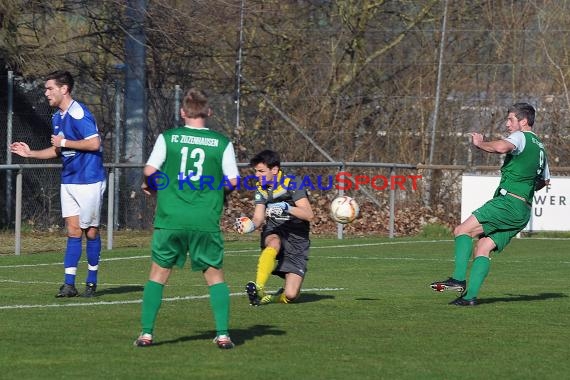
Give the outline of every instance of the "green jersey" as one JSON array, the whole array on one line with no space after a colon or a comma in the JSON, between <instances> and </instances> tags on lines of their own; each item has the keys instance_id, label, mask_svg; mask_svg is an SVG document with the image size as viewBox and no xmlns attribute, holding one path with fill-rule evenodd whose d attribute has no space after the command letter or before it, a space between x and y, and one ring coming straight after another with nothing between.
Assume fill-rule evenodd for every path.
<instances>
[{"instance_id":1,"label":"green jersey","mask_svg":"<svg viewBox=\"0 0 570 380\"><path fill-rule=\"evenodd\" d=\"M531 204L533 199L536 183L540 178L549 179L549 174L547 162L547 158L543 143L539 139L533 132L514 132L505 139L513 144L517 147L511 152L506 155L503 166L501 168L501 180L495 196L502 189L525 198L526 202Z\"/></svg>"},{"instance_id":2,"label":"green jersey","mask_svg":"<svg viewBox=\"0 0 570 380\"><path fill-rule=\"evenodd\" d=\"M168 130L162 134L166 151L160 169L168 185L163 182L157 193L157 205L154 224L156 228L193 230L208 232L216 232L220 231L219 223L223 207L224 195L224 185L228 186L230 178L236 178L236 174L228 178L224 175L224 154L231 154L229 173L237 174L233 146L227 137L217 132L204 128L193 128L186 126ZM156 144L153 153L158 148ZM151 153L150 164L153 156Z\"/></svg>"}]
</instances>

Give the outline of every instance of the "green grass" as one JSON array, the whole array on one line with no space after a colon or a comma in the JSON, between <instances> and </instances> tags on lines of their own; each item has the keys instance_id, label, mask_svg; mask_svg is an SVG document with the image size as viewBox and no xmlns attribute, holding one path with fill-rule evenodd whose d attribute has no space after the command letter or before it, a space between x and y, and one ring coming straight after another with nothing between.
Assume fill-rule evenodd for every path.
<instances>
[{"instance_id":1,"label":"green grass","mask_svg":"<svg viewBox=\"0 0 570 380\"><path fill-rule=\"evenodd\" d=\"M213 322L202 276L186 269L175 271L167 288L155 331L156 347L134 348L132 342L139 332L140 299L149 268L148 248L126 248L103 252L100 276L99 297L94 299L57 299L53 298L62 279L62 255L53 253L19 256L0 256L0 309L1 321L0 366L3 378L42 379L170 379L181 378L204 379L222 378L249 379L560 379L570 377L568 318L570 314L569 240L515 239L505 251L493 258L490 274L480 293L481 304L473 309L447 305L456 294L434 293L427 287L430 282L448 277L453 265L451 240L385 239L363 239L314 239L302 298L296 304L250 307L242 290L245 283L253 278L258 252L256 242L227 242L226 278L231 290L231 335L237 346L234 350L221 351L213 343ZM273 290L280 286L280 280L274 276L267 285ZM87 264L81 262L78 281L83 282Z\"/></svg>"},{"instance_id":2,"label":"green grass","mask_svg":"<svg viewBox=\"0 0 570 380\"><path fill-rule=\"evenodd\" d=\"M437 239L444 239L449 238L452 234L449 228L443 225L439 224L429 223L424 226L418 235L418 237L424 238Z\"/></svg>"}]
</instances>

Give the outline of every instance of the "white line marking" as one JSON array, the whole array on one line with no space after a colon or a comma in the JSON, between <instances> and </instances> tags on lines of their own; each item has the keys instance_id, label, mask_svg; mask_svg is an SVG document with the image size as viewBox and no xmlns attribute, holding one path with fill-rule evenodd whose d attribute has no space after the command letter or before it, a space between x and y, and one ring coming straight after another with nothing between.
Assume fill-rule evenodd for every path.
<instances>
[{"instance_id":1,"label":"white line marking","mask_svg":"<svg viewBox=\"0 0 570 380\"><path fill-rule=\"evenodd\" d=\"M449 259L429 258L421 258L399 257L368 257L346 256L330 256L324 258L329 259L341 259L364 260L388 260L411 261L445 261L443 262L452 261L453 263L454 259L453 258Z\"/></svg>"},{"instance_id":2,"label":"white line marking","mask_svg":"<svg viewBox=\"0 0 570 380\"><path fill-rule=\"evenodd\" d=\"M431 243L450 242L453 240L427 240L425 241L402 241L370 243L323 246L311 247L311 250L316 249L343 248L350 248L371 246L390 245L407 244L418 243L416 244ZM0 269L11 268L29 267L63 265L63 262L58 262L56 263L23 264L8 265L0 266ZM103 258L99 261L104 262L138 259L150 259L149 253L144 255L132 256L125 257ZM233 256L233 254L246 253L250 252L259 253L260 249L256 247L255 249L229 250L225 251L226 256Z\"/></svg>"},{"instance_id":3,"label":"white line marking","mask_svg":"<svg viewBox=\"0 0 570 380\"><path fill-rule=\"evenodd\" d=\"M28 264L24 264L10 265L0 266L0 269L7 268L11 268L30 267L51 266L56 265L63 265L62 261L61 263L48 263Z\"/></svg>"},{"instance_id":4,"label":"white line marking","mask_svg":"<svg viewBox=\"0 0 570 380\"><path fill-rule=\"evenodd\" d=\"M47 281L26 281L1 278L0 279L0 283L7 283L26 284L36 285L35 284L61 285L61 282ZM138 283L137 284L131 283L103 283L99 282L99 285L107 287L116 286L130 286L135 287L137 286L142 287L145 285ZM201 287L206 286L202 284L200 285L197 284L193 285L184 284L183 287ZM170 283L165 286L170 287L175 287L179 285L170 284Z\"/></svg>"},{"instance_id":5,"label":"white line marking","mask_svg":"<svg viewBox=\"0 0 570 380\"><path fill-rule=\"evenodd\" d=\"M444 243L453 242L453 240L426 240L422 241L395 241L371 243L353 244L343 244L327 246L312 246L311 250L335 248L352 248L372 246L390 245L411 244ZM449 259L427 258L393 257L378 257L334 256L320 256L317 258L336 259L369 260L397 260L420 261L440 261L445 262L454 261L453 258ZM8 269L12 268L63 265L63 261L56 263L22 264L8 265L0 266L0 269ZM149 254L123 257L101 258L100 262L106 262L126 260L147 259L151 259ZM253 249L231 250L224 251L226 256L245 256L241 253L257 253L253 256L258 256L260 249L257 248ZM566 238L525 238L525 240L570 240ZM528 261L511 260L508 262L523 263ZM570 264L570 262L563 261L559 264ZM82 263L87 262L83 260Z\"/></svg>"},{"instance_id":6,"label":"white line marking","mask_svg":"<svg viewBox=\"0 0 570 380\"><path fill-rule=\"evenodd\" d=\"M61 282L47 281L26 281L7 279L0 278L0 283L7 283L30 284L40 284L57 285L61 285ZM140 284L135 284L123 283L119 284L107 283L99 283L100 285L109 286L144 286L139 283ZM204 286L202 285L183 285L186 286ZM169 286L173 286L171 285L166 285Z\"/></svg>"},{"instance_id":7,"label":"white line marking","mask_svg":"<svg viewBox=\"0 0 570 380\"><path fill-rule=\"evenodd\" d=\"M27 284L47 284L51 285L58 284L62 284L59 282L37 281L23 281L8 279L0 279L0 283L8 283Z\"/></svg>"},{"instance_id":8,"label":"white line marking","mask_svg":"<svg viewBox=\"0 0 570 380\"><path fill-rule=\"evenodd\" d=\"M57 304L48 304L42 305L38 304L32 305L10 305L0 306L0 310L21 309L44 308L76 307L94 306L115 305L134 304L138 304L143 301L139 299L138 300L108 301L89 302ZM172 302L190 300L208 299L210 295L200 295L198 296L192 296L174 297L164 298L162 302ZM330 288L326 287L324 288L316 288L302 289L302 292L315 291L339 291L346 290L346 288ZM244 291L239 293L230 293L230 296L245 296Z\"/></svg>"}]
</instances>

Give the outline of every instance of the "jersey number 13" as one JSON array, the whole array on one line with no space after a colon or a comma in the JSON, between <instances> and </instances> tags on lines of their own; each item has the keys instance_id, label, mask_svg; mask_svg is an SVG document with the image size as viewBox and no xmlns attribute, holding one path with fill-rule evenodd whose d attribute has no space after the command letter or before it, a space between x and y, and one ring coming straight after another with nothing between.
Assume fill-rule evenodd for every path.
<instances>
[{"instance_id":1,"label":"jersey number 13","mask_svg":"<svg viewBox=\"0 0 570 380\"><path fill-rule=\"evenodd\" d=\"M184 146L181 150L181 154L180 173L186 172L187 165L188 161L188 157L193 160L192 167L196 169L189 169L187 173L189 180L194 181L198 180L203 174L203 165L205 158L205 151L200 148L194 148L190 153L190 155L188 155L189 148Z\"/></svg>"}]
</instances>

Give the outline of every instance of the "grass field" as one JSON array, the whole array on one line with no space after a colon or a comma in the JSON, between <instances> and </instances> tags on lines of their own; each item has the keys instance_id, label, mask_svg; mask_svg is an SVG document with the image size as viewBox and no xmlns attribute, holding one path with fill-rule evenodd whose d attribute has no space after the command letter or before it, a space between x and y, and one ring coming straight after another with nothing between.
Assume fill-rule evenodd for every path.
<instances>
[{"instance_id":1,"label":"grass field","mask_svg":"<svg viewBox=\"0 0 570 380\"><path fill-rule=\"evenodd\" d=\"M54 295L63 279L62 253L47 253L0 257L0 314L1 318L0 369L4 379L173 379L177 378L200 379L227 378L249 379L570 379L570 249L570 241L565 239L517 239L501 254L494 257L490 274L480 293L480 305L471 309L447 305L456 294L434 293L427 287L430 282L445 278L452 272L452 240L382 239L315 239L303 292L298 304L249 307L242 285L253 278L258 254L256 242L227 242L226 277L232 293L231 336L237 345L234 350L219 350L211 341L214 334L206 287L201 276L186 269L175 271L165 291L165 297L155 331L156 347L135 348L131 345L139 330L140 299L149 268L149 249L123 248L104 252L100 270L99 296L94 299L55 299ZM82 260L78 273L79 284L84 281L86 263ZM268 285L271 291L279 287L281 281L274 276Z\"/></svg>"}]
</instances>

